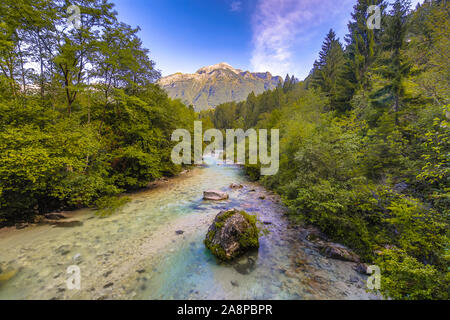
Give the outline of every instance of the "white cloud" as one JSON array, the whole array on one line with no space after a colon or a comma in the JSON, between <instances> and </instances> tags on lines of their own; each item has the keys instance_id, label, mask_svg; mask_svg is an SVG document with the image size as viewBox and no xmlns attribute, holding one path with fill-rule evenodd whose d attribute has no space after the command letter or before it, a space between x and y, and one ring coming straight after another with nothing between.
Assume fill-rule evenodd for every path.
<instances>
[{"instance_id":1,"label":"white cloud","mask_svg":"<svg viewBox=\"0 0 450 320\"><path fill-rule=\"evenodd\" d=\"M253 40L253 49L251 63L253 71L269 71L274 74L283 76L288 73L299 73L299 65L295 70L293 64L294 47L301 47L302 42L306 42L310 37L315 36L314 32L317 31L317 27L325 20L330 21L333 17L341 12L345 6L341 5L345 2L353 2L353 0L342 0L340 1L332 0L259 0L255 11L252 18ZM326 35L319 34L321 37Z\"/></svg>"},{"instance_id":2,"label":"white cloud","mask_svg":"<svg viewBox=\"0 0 450 320\"><path fill-rule=\"evenodd\" d=\"M237 12L241 10L242 2L240 1L233 1L231 4L231 11L233 12Z\"/></svg>"}]
</instances>

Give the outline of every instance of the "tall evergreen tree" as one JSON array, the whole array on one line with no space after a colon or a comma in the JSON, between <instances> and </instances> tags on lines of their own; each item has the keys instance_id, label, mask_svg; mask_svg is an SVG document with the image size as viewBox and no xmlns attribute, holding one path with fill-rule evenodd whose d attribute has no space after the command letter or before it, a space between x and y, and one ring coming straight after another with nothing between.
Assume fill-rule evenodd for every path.
<instances>
[{"instance_id":1,"label":"tall evergreen tree","mask_svg":"<svg viewBox=\"0 0 450 320\"><path fill-rule=\"evenodd\" d=\"M340 42L333 30L330 30L326 37L322 46L322 50L319 54L319 60L316 61L312 78L312 83L313 87L317 87L329 97L331 108L336 108L337 86L339 80L342 67L345 61L344 56L344 51Z\"/></svg>"},{"instance_id":2,"label":"tall evergreen tree","mask_svg":"<svg viewBox=\"0 0 450 320\"><path fill-rule=\"evenodd\" d=\"M368 20L371 15L368 10L371 5L379 6L382 17L386 5L383 0L358 0L351 15L353 20L348 23L349 34L345 38L347 44L346 51L348 58L348 63L346 67L346 76L353 84L353 88L351 88L350 93L360 90L364 91L370 88L369 70L375 59L381 30L369 29L367 25Z\"/></svg>"},{"instance_id":3,"label":"tall evergreen tree","mask_svg":"<svg viewBox=\"0 0 450 320\"><path fill-rule=\"evenodd\" d=\"M283 91L286 92L288 91L291 86L291 79L288 73L285 78L285 80L283 84Z\"/></svg>"},{"instance_id":4,"label":"tall evergreen tree","mask_svg":"<svg viewBox=\"0 0 450 320\"><path fill-rule=\"evenodd\" d=\"M410 0L396 0L393 4L387 24L385 32L382 39L382 46L384 50L383 54L380 58L376 70L386 81L386 85L375 92L372 96L376 104L384 106L392 106L392 109L395 114L396 123L398 124L398 113L401 107L405 96L404 83L405 78L409 76L411 72L411 65L408 61L406 56L403 50L406 45L407 21L410 4Z\"/></svg>"}]
</instances>

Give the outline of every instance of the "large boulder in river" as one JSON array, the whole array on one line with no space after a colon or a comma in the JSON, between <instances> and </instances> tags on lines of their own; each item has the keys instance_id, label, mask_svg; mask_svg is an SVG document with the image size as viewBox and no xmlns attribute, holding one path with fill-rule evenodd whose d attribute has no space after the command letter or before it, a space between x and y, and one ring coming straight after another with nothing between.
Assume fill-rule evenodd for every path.
<instances>
[{"instance_id":1,"label":"large boulder in river","mask_svg":"<svg viewBox=\"0 0 450 320\"><path fill-rule=\"evenodd\" d=\"M259 247L259 231L256 225L256 217L248 214L246 212L233 209L228 211L221 211L216 217L209 229L204 242L206 247L217 257L222 260L231 260L234 258L250 249Z\"/></svg>"},{"instance_id":2,"label":"large boulder in river","mask_svg":"<svg viewBox=\"0 0 450 320\"><path fill-rule=\"evenodd\" d=\"M227 193L215 190L209 190L204 192L204 196L203 199L205 200L209 200L216 201L225 200L229 199L229 195Z\"/></svg>"}]
</instances>

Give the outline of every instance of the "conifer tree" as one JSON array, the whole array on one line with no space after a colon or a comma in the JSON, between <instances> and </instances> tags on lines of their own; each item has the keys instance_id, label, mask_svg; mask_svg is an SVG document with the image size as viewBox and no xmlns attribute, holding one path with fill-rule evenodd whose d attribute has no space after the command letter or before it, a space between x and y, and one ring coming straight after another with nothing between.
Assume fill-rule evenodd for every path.
<instances>
[{"instance_id":1,"label":"conifer tree","mask_svg":"<svg viewBox=\"0 0 450 320\"><path fill-rule=\"evenodd\" d=\"M348 27L349 33L345 39L347 43L346 53L347 53L349 60L348 68L351 73L355 81L355 90L366 90L370 88L370 81L368 74L370 68L376 57L377 47L382 30L371 29L366 25L371 15L369 12L369 7L373 5L378 6L382 15L386 6L383 0L358 0L357 4L354 6L354 10L351 16L353 20L349 22Z\"/></svg>"},{"instance_id":2,"label":"conifer tree","mask_svg":"<svg viewBox=\"0 0 450 320\"><path fill-rule=\"evenodd\" d=\"M344 51L341 44L337 38L334 31L330 30L326 37L322 46L322 50L319 54L319 59L315 64L312 82L313 87L317 87L329 97L331 108L336 108L335 104L337 95L337 85L340 75L342 67L345 61L344 56Z\"/></svg>"},{"instance_id":3,"label":"conifer tree","mask_svg":"<svg viewBox=\"0 0 450 320\"><path fill-rule=\"evenodd\" d=\"M376 70L386 81L385 85L371 96L376 104L384 106L392 106L392 110L395 114L396 123L398 124L398 113L402 105L402 101L405 96L404 81L411 73L411 65L408 61L404 51L406 45L407 21L410 4L410 0L396 0L392 6L384 35L382 39L382 46L384 50L383 54L379 60Z\"/></svg>"},{"instance_id":4,"label":"conifer tree","mask_svg":"<svg viewBox=\"0 0 450 320\"><path fill-rule=\"evenodd\" d=\"M291 85L291 79L288 73L285 78L285 80L283 84L283 91L286 93L289 89Z\"/></svg>"}]
</instances>

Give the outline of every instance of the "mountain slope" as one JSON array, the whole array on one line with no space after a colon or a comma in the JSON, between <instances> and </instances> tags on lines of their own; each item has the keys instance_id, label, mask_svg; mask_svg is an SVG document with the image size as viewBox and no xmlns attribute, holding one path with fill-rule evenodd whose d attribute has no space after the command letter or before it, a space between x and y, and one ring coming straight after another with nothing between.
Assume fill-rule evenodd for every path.
<instances>
[{"instance_id":1,"label":"mountain slope","mask_svg":"<svg viewBox=\"0 0 450 320\"><path fill-rule=\"evenodd\" d=\"M220 63L215 65L204 67L200 69L194 74L187 74L177 73L160 79L158 83L168 94L172 99L181 99L184 104L193 105L196 111L204 110L215 107L220 104L232 101L244 101L252 91L257 95L267 90L274 89L282 79L280 76L272 76L269 72L263 73L253 73L236 69L225 63Z\"/></svg>"}]
</instances>

